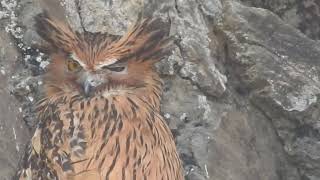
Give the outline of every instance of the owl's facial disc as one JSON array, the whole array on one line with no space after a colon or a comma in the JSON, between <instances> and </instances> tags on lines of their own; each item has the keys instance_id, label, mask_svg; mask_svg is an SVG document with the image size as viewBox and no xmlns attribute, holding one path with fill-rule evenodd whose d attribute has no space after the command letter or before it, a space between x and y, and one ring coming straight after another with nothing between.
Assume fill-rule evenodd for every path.
<instances>
[{"instance_id":1,"label":"owl's facial disc","mask_svg":"<svg viewBox=\"0 0 320 180\"><path fill-rule=\"evenodd\" d=\"M102 91L107 87L110 82L110 79L117 80L121 79L128 74L128 66L127 62L121 62L116 59L107 59L103 61L99 61L95 64L94 62L81 60L74 52L68 56L66 63L66 68L71 75L75 77L77 85L75 86L78 91L86 96L86 97L91 96Z\"/></svg>"},{"instance_id":2,"label":"owl's facial disc","mask_svg":"<svg viewBox=\"0 0 320 180\"><path fill-rule=\"evenodd\" d=\"M81 88L80 92L84 94L84 96L88 97L100 92L104 90L108 85L108 83L112 83L111 81L116 79L120 80L123 76L127 76L128 71L126 70L128 69L127 64L119 63L113 63L115 64L111 64L103 66L99 65L93 70L84 69L78 73L78 78L77 82Z\"/></svg>"}]
</instances>

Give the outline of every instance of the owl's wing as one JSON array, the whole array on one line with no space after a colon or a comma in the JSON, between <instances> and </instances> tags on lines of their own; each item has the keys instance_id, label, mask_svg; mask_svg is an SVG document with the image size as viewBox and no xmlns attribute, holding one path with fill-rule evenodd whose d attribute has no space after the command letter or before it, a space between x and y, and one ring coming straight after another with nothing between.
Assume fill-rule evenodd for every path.
<instances>
[{"instance_id":1,"label":"owl's wing","mask_svg":"<svg viewBox=\"0 0 320 180\"><path fill-rule=\"evenodd\" d=\"M57 173L52 167L51 169L52 163L52 159L47 158L47 151L52 145L48 140L50 133L46 131L46 123L52 121L52 118L54 118L53 112L50 108L47 115L44 119L40 119L39 123L32 138L30 143L27 148L26 152L22 160L21 165L21 169L18 173L19 180L24 180L43 179L47 179L49 180L57 178Z\"/></svg>"},{"instance_id":2,"label":"owl's wing","mask_svg":"<svg viewBox=\"0 0 320 180\"><path fill-rule=\"evenodd\" d=\"M77 121L72 111L67 104L65 99L66 97L57 98L56 102L51 102L48 106L48 102L44 101L43 105L38 106L37 111L39 114L39 121L38 126L33 136L27 152L23 159L22 165L22 169L19 173L20 180L47 179L49 180L54 179L71 179L75 177L81 177L80 180L91 179L97 179L99 175L98 171L92 170L87 170L84 168L78 168L78 163L86 160L84 151L86 146L85 136L83 132L84 127L76 125ZM74 102L79 95L71 97L68 102ZM74 168L77 166L78 169ZM81 175L77 174L81 173Z\"/></svg>"}]
</instances>

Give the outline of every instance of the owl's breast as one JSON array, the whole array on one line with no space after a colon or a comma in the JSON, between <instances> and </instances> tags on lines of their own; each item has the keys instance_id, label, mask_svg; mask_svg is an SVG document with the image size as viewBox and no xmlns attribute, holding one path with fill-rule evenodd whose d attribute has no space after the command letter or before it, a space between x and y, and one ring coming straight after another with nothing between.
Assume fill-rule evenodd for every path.
<instances>
[{"instance_id":1,"label":"owl's breast","mask_svg":"<svg viewBox=\"0 0 320 180\"><path fill-rule=\"evenodd\" d=\"M160 115L156 111L147 106L142 106L143 104L133 97L120 97L105 99L94 98L87 101L82 101L74 102L68 106L59 106L59 116L56 121L60 123L58 132L62 140L58 149L57 156L62 157L61 163L54 168L63 175L62 178L87 179L93 179L97 178L114 180L121 179L142 179L146 176L147 179L179 179L182 174L180 161L177 154L172 136L170 131ZM52 125L56 124L53 120L51 124L52 130L57 128Z\"/></svg>"}]
</instances>

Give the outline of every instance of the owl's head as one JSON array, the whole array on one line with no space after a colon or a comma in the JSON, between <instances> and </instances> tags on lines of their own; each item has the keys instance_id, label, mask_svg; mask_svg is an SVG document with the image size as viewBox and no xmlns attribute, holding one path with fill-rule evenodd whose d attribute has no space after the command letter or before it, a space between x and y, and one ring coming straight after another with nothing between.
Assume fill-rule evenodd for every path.
<instances>
[{"instance_id":1,"label":"owl's head","mask_svg":"<svg viewBox=\"0 0 320 180\"><path fill-rule=\"evenodd\" d=\"M37 33L47 42L47 47L51 60L45 80L47 95L50 96L59 93L67 93L76 91L85 96L92 96L109 90L115 88L119 89L124 88L134 88L146 86L155 74L153 67L154 63L168 56L171 52L170 47L172 40L169 36L170 24L165 22L160 19L144 19L140 18L137 22L125 35L121 37L104 33L92 33L88 32L80 33L72 30L68 24L52 18L46 13L41 13L35 17L36 24L35 25Z\"/></svg>"}]
</instances>

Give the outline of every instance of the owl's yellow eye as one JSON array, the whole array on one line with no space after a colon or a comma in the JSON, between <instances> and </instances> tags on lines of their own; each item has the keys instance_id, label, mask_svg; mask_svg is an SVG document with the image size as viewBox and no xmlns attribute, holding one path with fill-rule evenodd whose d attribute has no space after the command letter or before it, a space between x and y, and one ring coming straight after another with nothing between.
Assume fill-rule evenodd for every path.
<instances>
[{"instance_id":1,"label":"owl's yellow eye","mask_svg":"<svg viewBox=\"0 0 320 180\"><path fill-rule=\"evenodd\" d=\"M69 71L74 72L79 72L77 71L81 70L81 66L77 61L70 59L68 59L67 62L67 67Z\"/></svg>"}]
</instances>

